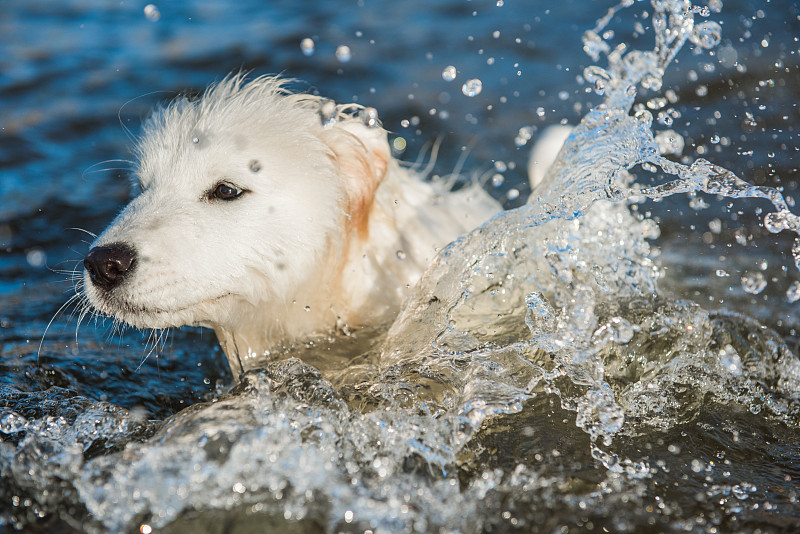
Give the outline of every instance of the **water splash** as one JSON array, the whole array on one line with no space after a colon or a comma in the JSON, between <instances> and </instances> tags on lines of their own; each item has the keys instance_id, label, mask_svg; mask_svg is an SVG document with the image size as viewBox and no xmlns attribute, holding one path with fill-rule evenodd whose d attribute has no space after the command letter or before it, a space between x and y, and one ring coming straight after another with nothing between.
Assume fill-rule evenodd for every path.
<instances>
[{"instance_id":1,"label":"water splash","mask_svg":"<svg viewBox=\"0 0 800 534\"><path fill-rule=\"evenodd\" d=\"M633 4L628 0L612 9L583 40L592 59L607 58L607 67L587 66L583 78L605 97L573 130L555 162L524 208L502 214L449 247L422 278L416 297L392 326L381 363L392 368L414 359L434 368L453 385L466 379L447 370L458 357L469 370L469 355L492 353L487 347L499 342L484 316L501 323L515 314L519 301L528 293L526 321L533 335L529 343L512 345L520 360L536 369L530 377L549 382L562 398L562 407L578 412L577 425L607 445L623 428L617 388L609 387L606 366L609 347L628 344L644 326L625 317L642 304L661 297L656 283L661 274L652 260L646 239L659 235L655 222L631 214L624 201L645 196L656 200L677 193L703 192L733 198L762 198L770 201L778 211L767 215L764 223L772 231L798 231L798 217L789 210L779 190L749 184L728 170L700 158L689 166L664 158L664 154L680 154L684 140L671 129L653 135L653 115L644 108L632 113L637 94L661 89L663 73L686 42L708 49L719 43L718 25L710 22L696 24L689 1L653 2L652 22L657 37L652 51L629 50L624 42L612 48L600 34L618 11ZM635 167L649 165L677 178L659 186L640 187L630 173ZM670 320L667 330L681 337L696 335L697 325ZM519 387L517 376L511 384L522 398L532 393L533 387ZM558 375L570 378L567 387L554 388ZM542 310L541 322L532 318L533 309ZM665 100L652 103L654 110L667 104ZM543 360L537 350L546 352L551 361Z\"/></svg>"},{"instance_id":2,"label":"water splash","mask_svg":"<svg viewBox=\"0 0 800 534\"><path fill-rule=\"evenodd\" d=\"M630 6L634 2L627 0L610 10L594 29L584 34L584 48L595 61L606 55L608 65L606 69L595 65L585 68L584 78L594 85L595 92L605 95L604 101L587 114L566 142L558 161L550 170L539 190L546 190L541 199L557 206L561 203L561 215L568 217L577 215L595 200L630 197L635 191L619 190L618 174L639 165L653 164L667 174L678 178L658 186L641 188L637 192L655 200L676 194L700 192L732 198L761 198L771 202L776 211L765 215L764 224L769 231L775 233L786 230L800 235L800 217L791 212L782 194L777 189L749 184L730 171L701 158L688 166L662 157L668 154L680 154L684 141L672 130L660 132L654 136L652 132L653 118L647 110L639 109L632 117L631 113L636 95L645 90L660 90L665 70L688 40L701 49L712 49L719 44L721 32L719 24L709 21L696 24L693 15L700 12L689 1L653 2L654 11L652 18L656 41L653 51L629 50L624 42L613 48L599 35L620 9ZM800 236L792 253L800 270ZM716 12L721 9L721 2L714 2L705 9ZM608 151L612 157L601 158L602 151ZM566 204L560 200L571 199Z\"/></svg>"}]
</instances>

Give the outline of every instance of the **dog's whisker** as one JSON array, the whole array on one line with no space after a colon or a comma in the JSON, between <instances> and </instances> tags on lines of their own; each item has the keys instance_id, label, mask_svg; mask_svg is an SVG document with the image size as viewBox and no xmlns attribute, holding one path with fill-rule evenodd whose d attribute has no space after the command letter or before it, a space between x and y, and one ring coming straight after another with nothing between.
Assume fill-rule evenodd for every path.
<instances>
[{"instance_id":1,"label":"dog's whisker","mask_svg":"<svg viewBox=\"0 0 800 534\"><path fill-rule=\"evenodd\" d=\"M78 227L69 227L71 228L67 228L67 230L73 230L81 232L86 234L95 239L97 238L97 235L92 232L82 228Z\"/></svg>"},{"instance_id":2,"label":"dog's whisker","mask_svg":"<svg viewBox=\"0 0 800 534\"><path fill-rule=\"evenodd\" d=\"M87 314L91 313L92 309L85 297L81 299L81 310L77 320L75 331L75 339L76 345L78 342L79 330L82 323Z\"/></svg>"},{"instance_id":3,"label":"dog's whisker","mask_svg":"<svg viewBox=\"0 0 800 534\"><path fill-rule=\"evenodd\" d=\"M37 351L37 364L38 364L42 349L45 338L50 328L54 321L64 309L81 297L77 294L71 297L63 304L62 304L54 314L46 326L41 338Z\"/></svg>"},{"instance_id":4,"label":"dog's whisker","mask_svg":"<svg viewBox=\"0 0 800 534\"><path fill-rule=\"evenodd\" d=\"M93 164L88 167L83 171L82 175L84 176L89 173L96 172L101 172L105 170L128 170L135 166L135 162L131 160L121 159L110 159L104 161ZM94 168L111 163L125 163L128 167L111 168L103 169L96 169Z\"/></svg>"},{"instance_id":5,"label":"dog's whisker","mask_svg":"<svg viewBox=\"0 0 800 534\"><path fill-rule=\"evenodd\" d=\"M104 172L111 171L130 171L130 168L122 167L104 167L102 168L94 169L90 171L88 170L83 171L82 176L84 178L89 174Z\"/></svg>"},{"instance_id":6,"label":"dog's whisker","mask_svg":"<svg viewBox=\"0 0 800 534\"><path fill-rule=\"evenodd\" d=\"M166 342L166 329L152 329L148 336L145 346L147 352L135 370L137 373L152 354L153 355L154 353L157 361L159 351L158 347L163 337L164 345ZM162 345L162 351L164 346ZM146 348L149 347L149 350Z\"/></svg>"},{"instance_id":7,"label":"dog's whisker","mask_svg":"<svg viewBox=\"0 0 800 534\"><path fill-rule=\"evenodd\" d=\"M124 103L118 110L118 119L123 129L127 136L131 141L135 141L136 137L131 130L127 127L122 119L122 113L125 107L137 100L143 98L157 94L169 94L169 91L159 90L161 91L154 91L132 98Z\"/></svg>"}]
</instances>

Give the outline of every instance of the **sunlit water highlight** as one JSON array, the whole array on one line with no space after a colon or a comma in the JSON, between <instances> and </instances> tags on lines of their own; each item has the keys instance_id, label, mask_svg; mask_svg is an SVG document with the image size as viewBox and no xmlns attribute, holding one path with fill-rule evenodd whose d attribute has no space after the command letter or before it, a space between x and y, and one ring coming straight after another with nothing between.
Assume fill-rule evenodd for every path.
<instances>
[{"instance_id":1,"label":"sunlit water highlight","mask_svg":"<svg viewBox=\"0 0 800 534\"><path fill-rule=\"evenodd\" d=\"M676 162L684 141L674 131L653 132L654 118L646 106L634 104L643 92L658 95L665 70L686 41L707 50L719 44L719 26L695 20L720 6L697 7L682 1L657 1L651 6L656 48L645 52L611 44L604 30L619 6L583 37L585 50L599 66L588 67L583 76L604 99L577 124L556 162L526 205L501 214L445 249L425 274L412 297L390 329L288 348L285 359L247 372L233 389L160 421L57 388L31 393L4 389L0 431L8 440L0 445L4 494L13 504L9 522L25 527L52 513L77 530L121 532L153 527L178 532L254 531L441 532L606 530L724 531L792 528L800 524L793 481L800 477L798 438L800 415L800 361L777 333L745 316L675 299L659 287L663 272L648 241L659 236L658 224L632 207L676 193L703 192L730 198L766 198L776 209L762 216L769 231L799 232L798 220L778 191L749 184L710 161ZM640 185L635 177L648 165L659 167L660 185Z\"/></svg>"}]
</instances>

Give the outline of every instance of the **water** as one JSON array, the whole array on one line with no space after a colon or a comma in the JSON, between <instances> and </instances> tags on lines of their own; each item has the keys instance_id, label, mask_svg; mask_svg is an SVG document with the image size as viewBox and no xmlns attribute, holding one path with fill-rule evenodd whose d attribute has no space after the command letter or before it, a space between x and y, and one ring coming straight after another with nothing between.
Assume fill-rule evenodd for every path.
<instances>
[{"instance_id":1,"label":"water","mask_svg":"<svg viewBox=\"0 0 800 534\"><path fill-rule=\"evenodd\" d=\"M0 259L0 377L0 516L6 528L40 531L552 532L599 531L790 532L799 529L800 398L795 227L796 169L797 5L776 3L683 4L663 18L646 2L623 9L591 2L565 2L543 8L514 2L368 3L342 12L323 2L293 7L214 3L148 6L10 3L1 33L4 101L0 233L6 252ZM283 358L233 380L211 333L186 329L163 334L106 331L100 322L57 317L38 351L47 322L70 294L66 278L91 239L70 227L99 232L127 200L127 173L125 159L127 140L115 117L133 131L149 105L187 87L199 88L241 65L301 78L337 102L357 101L378 110L397 153L413 160L425 144L446 133L433 174L459 169L493 183L486 187L512 209L450 246L435 260L397 320L388 327L317 339L280 351ZM558 164L529 200L524 170L529 149L542 127L563 121L578 125ZM452 66L460 81L481 79L481 92L470 97L442 76ZM336 120L334 101L320 120ZM625 52L656 51L624 61ZM349 49L347 63L335 52Z\"/></svg>"},{"instance_id":2,"label":"water","mask_svg":"<svg viewBox=\"0 0 800 534\"><path fill-rule=\"evenodd\" d=\"M473 78L466 81L462 86L462 92L465 96L472 97L479 95L482 90L482 82L478 79Z\"/></svg>"}]
</instances>

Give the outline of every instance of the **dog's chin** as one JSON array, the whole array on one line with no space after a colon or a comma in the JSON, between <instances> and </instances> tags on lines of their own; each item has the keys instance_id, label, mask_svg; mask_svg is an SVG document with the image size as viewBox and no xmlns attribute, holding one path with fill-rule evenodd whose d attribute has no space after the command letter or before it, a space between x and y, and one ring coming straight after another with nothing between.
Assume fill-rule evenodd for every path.
<instances>
[{"instance_id":1,"label":"dog's chin","mask_svg":"<svg viewBox=\"0 0 800 534\"><path fill-rule=\"evenodd\" d=\"M119 309L107 314L113 317L115 321L119 321L136 328L141 329L164 329L185 326L199 326L202 321L198 321L192 312L191 308L176 310L150 310L145 308L141 308L134 311L130 310L123 310Z\"/></svg>"},{"instance_id":2,"label":"dog's chin","mask_svg":"<svg viewBox=\"0 0 800 534\"><path fill-rule=\"evenodd\" d=\"M211 318L215 316L213 308L231 295L221 295L193 303L171 307L156 307L140 304L113 293L107 293L96 290L87 292L87 298L90 305L101 314L117 321L139 329L161 329L185 326L206 326L213 327Z\"/></svg>"}]
</instances>

